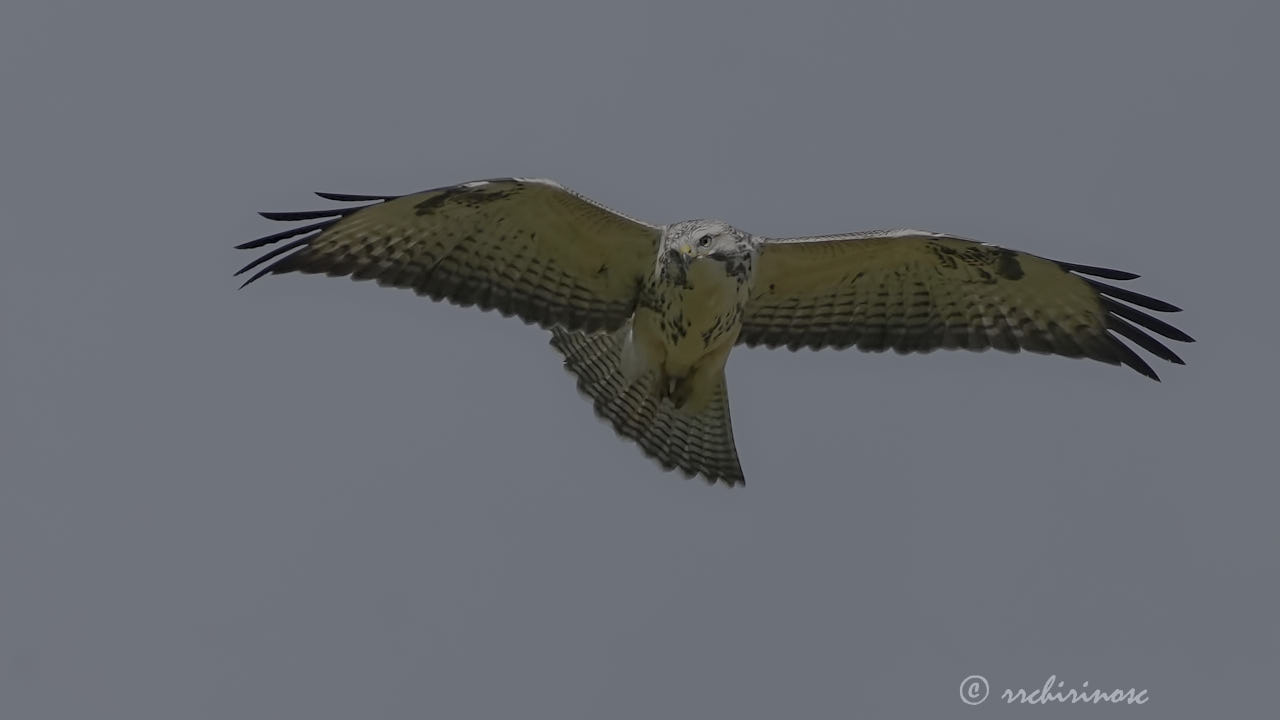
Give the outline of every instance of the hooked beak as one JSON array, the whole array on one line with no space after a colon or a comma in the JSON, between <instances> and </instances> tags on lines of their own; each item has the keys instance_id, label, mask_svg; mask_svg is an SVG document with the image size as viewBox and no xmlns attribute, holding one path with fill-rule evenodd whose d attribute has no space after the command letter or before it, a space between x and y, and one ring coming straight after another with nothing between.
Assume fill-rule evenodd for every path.
<instances>
[{"instance_id":1,"label":"hooked beak","mask_svg":"<svg viewBox=\"0 0 1280 720\"><path fill-rule=\"evenodd\" d=\"M679 249L673 247L667 250L665 254L665 259L667 263L677 265L682 267L686 265L690 259L688 246L684 246Z\"/></svg>"},{"instance_id":2,"label":"hooked beak","mask_svg":"<svg viewBox=\"0 0 1280 720\"><path fill-rule=\"evenodd\" d=\"M692 248L689 244L685 244L680 247L680 251L683 255L688 256L692 255Z\"/></svg>"},{"instance_id":3,"label":"hooked beak","mask_svg":"<svg viewBox=\"0 0 1280 720\"><path fill-rule=\"evenodd\" d=\"M683 248L677 249L673 247L668 249L663 256L664 261L662 271L663 277L669 278L677 284L683 286L687 286L688 273L690 258L682 252Z\"/></svg>"}]
</instances>

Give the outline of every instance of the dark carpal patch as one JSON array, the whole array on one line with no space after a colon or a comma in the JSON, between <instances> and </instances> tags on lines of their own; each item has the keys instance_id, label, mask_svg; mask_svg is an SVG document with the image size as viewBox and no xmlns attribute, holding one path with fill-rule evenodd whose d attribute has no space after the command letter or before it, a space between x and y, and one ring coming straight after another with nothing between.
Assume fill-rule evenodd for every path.
<instances>
[{"instance_id":1,"label":"dark carpal patch","mask_svg":"<svg viewBox=\"0 0 1280 720\"><path fill-rule=\"evenodd\" d=\"M459 186L447 189L420 202L415 205L415 213L420 216L433 214L438 210L444 207L452 198L461 193L466 192L466 189Z\"/></svg>"},{"instance_id":2,"label":"dark carpal patch","mask_svg":"<svg viewBox=\"0 0 1280 720\"><path fill-rule=\"evenodd\" d=\"M1019 280L1024 276L1024 272L1017 257L1017 253L1006 249L1000 249L997 253L997 257L995 265L995 273L1008 280Z\"/></svg>"},{"instance_id":3,"label":"dark carpal patch","mask_svg":"<svg viewBox=\"0 0 1280 720\"><path fill-rule=\"evenodd\" d=\"M519 183L498 185L492 182L487 184L468 187L464 185L451 187L416 204L415 213L420 216L433 214L451 203L457 203L472 209L487 203L507 198L522 188L523 184Z\"/></svg>"},{"instance_id":4,"label":"dark carpal patch","mask_svg":"<svg viewBox=\"0 0 1280 720\"><path fill-rule=\"evenodd\" d=\"M995 284L998 278L1008 280L1020 280L1025 274L1016 252L1001 248L975 246L958 249L946 245L940 242L930 242L925 244L934 256L939 266L949 270L958 269L960 262L968 265L976 271L979 283L986 284Z\"/></svg>"},{"instance_id":5,"label":"dark carpal patch","mask_svg":"<svg viewBox=\"0 0 1280 720\"><path fill-rule=\"evenodd\" d=\"M927 242L926 245L935 257L941 266L948 269L954 269L958 266L955 257L958 254L956 250L940 243L936 242Z\"/></svg>"}]
</instances>

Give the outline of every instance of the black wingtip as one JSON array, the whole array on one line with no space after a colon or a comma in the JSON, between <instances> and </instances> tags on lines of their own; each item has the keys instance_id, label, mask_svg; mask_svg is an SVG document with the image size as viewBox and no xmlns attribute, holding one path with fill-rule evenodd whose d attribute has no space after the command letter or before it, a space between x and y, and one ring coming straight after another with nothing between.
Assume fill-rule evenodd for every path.
<instances>
[{"instance_id":1,"label":"black wingtip","mask_svg":"<svg viewBox=\"0 0 1280 720\"><path fill-rule=\"evenodd\" d=\"M272 263L262 268L242 283L239 289L242 289L267 274L274 272L286 272L291 268L286 265L296 257L290 254L279 257ZM236 273L238 275L283 253L294 248L286 246L278 249L257 259ZM295 247L312 238L307 238L288 245Z\"/></svg>"},{"instance_id":2,"label":"black wingtip","mask_svg":"<svg viewBox=\"0 0 1280 720\"><path fill-rule=\"evenodd\" d=\"M1147 329L1155 332L1167 338L1181 342L1196 342L1193 338L1186 333L1159 319L1104 296L1100 298L1105 310L1111 314L1131 321Z\"/></svg>"},{"instance_id":3,"label":"black wingtip","mask_svg":"<svg viewBox=\"0 0 1280 720\"><path fill-rule=\"evenodd\" d=\"M282 212L272 211L260 211L259 215L269 220L288 221L310 220L311 219L340 217L353 213L360 208L332 208L327 210Z\"/></svg>"},{"instance_id":4,"label":"black wingtip","mask_svg":"<svg viewBox=\"0 0 1280 720\"><path fill-rule=\"evenodd\" d=\"M1059 266L1066 270L1080 274L1116 280L1130 280L1140 278L1139 274L1121 270L1072 263L1058 262Z\"/></svg>"},{"instance_id":5,"label":"black wingtip","mask_svg":"<svg viewBox=\"0 0 1280 720\"><path fill-rule=\"evenodd\" d=\"M1160 383L1160 378L1153 368L1129 346L1114 335L1108 333L1112 343L1118 354L1120 363L1155 381Z\"/></svg>"},{"instance_id":6,"label":"black wingtip","mask_svg":"<svg viewBox=\"0 0 1280 720\"><path fill-rule=\"evenodd\" d=\"M1110 317L1108 321L1110 330L1123 336L1157 357L1175 364L1185 365L1184 361L1173 351L1158 340L1135 326L1118 317Z\"/></svg>"},{"instance_id":7,"label":"black wingtip","mask_svg":"<svg viewBox=\"0 0 1280 720\"><path fill-rule=\"evenodd\" d=\"M333 224L334 220L325 220L318 223L289 229L259 238L245 242L235 246L236 249L252 249L272 244L281 240L301 234L326 228Z\"/></svg>"},{"instance_id":8,"label":"black wingtip","mask_svg":"<svg viewBox=\"0 0 1280 720\"><path fill-rule=\"evenodd\" d=\"M235 272L232 277L238 276L259 265L308 243L316 237L316 233L293 241L280 246L256 258Z\"/></svg>"},{"instance_id":9,"label":"black wingtip","mask_svg":"<svg viewBox=\"0 0 1280 720\"><path fill-rule=\"evenodd\" d=\"M1181 308L1170 303L1125 289L1088 279L1084 280L1101 295L1108 296L1149 309L1164 312L1181 312Z\"/></svg>"},{"instance_id":10,"label":"black wingtip","mask_svg":"<svg viewBox=\"0 0 1280 720\"><path fill-rule=\"evenodd\" d=\"M334 193L316 191L314 194L324 199L340 202L377 202L386 201L394 199L399 196L368 195L364 194Z\"/></svg>"},{"instance_id":11,"label":"black wingtip","mask_svg":"<svg viewBox=\"0 0 1280 720\"><path fill-rule=\"evenodd\" d=\"M290 271L296 262L292 255L285 254L309 243L342 219L380 202L397 197L318 192L319 197L342 202L357 202L374 201L370 204L311 211L289 212L263 211L258 214L267 219L279 221L295 221L320 219L320 222L281 231L236 245L236 249L256 249L299 235L304 236L273 249L239 269L233 276L238 276L270 260L276 260L248 278L240 287L242 289L268 273Z\"/></svg>"},{"instance_id":12,"label":"black wingtip","mask_svg":"<svg viewBox=\"0 0 1280 720\"><path fill-rule=\"evenodd\" d=\"M267 267L254 274L246 280L239 286L238 290L242 290L250 284L257 280L269 272L271 268Z\"/></svg>"}]
</instances>

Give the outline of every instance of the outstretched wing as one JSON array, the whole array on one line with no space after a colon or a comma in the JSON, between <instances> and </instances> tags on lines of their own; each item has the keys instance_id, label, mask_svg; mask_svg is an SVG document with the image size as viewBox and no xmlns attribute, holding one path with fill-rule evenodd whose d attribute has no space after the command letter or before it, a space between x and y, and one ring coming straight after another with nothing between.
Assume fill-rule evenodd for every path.
<instances>
[{"instance_id":1,"label":"outstretched wing","mask_svg":"<svg viewBox=\"0 0 1280 720\"><path fill-rule=\"evenodd\" d=\"M1124 364L1157 381L1159 376L1117 334L1158 357L1182 365L1181 358L1142 328L1174 340L1192 342L1191 337L1162 321L1125 303L1167 313L1180 310L1171 304L1081 276L1128 280L1139 277L1133 273L1061 262L947 235L913 230L892 230L830 236L769 240L762 242L752 293L746 307L739 342L754 345L819 348L856 346L865 351L927 352L939 348L981 350L990 347L1010 352L1025 351L1091 358L1111 364Z\"/></svg>"},{"instance_id":2,"label":"outstretched wing","mask_svg":"<svg viewBox=\"0 0 1280 720\"><path fill-rule=\"evenodd\" d=\"M323 198L340 201L376 201L368 205L309 212L261 213L269 219L289 221L322 220L238 245L242 248L259 248L302 235L275 248L243 267L237 275L262 266L244 285L268 273L304 272L376 280L379 284L410 289L434 299L496 310L548 328L554 325L587 331L618 328L633 311L641 277L653 263L661 229L618 214L551 181L515 178L472 182L398 197L318 193Z\"/></svg>"}]
</instances>

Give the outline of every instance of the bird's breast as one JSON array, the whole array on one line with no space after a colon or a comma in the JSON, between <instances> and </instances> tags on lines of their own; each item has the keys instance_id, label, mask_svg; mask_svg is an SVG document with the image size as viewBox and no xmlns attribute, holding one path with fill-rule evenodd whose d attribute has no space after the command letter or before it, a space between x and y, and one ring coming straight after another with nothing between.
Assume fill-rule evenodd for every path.
<instances>
[{"instance_id":1,"label":"bird's breast","mask_svg":"<svg viewBox=\"0 0 1280 720\"><path fill-rule=\"evenodd\" d=\"M658 276L644 294L637 316L637 327L656 335L664 347L668 372L678 376L711 351L728 342L734 342L741 327L742 311L747 295L746 283L739 277L726 274L721 264L713 261L693 261L685 273L667 275L684 282L665 282Z\"/></svg>"}]
</instances>

